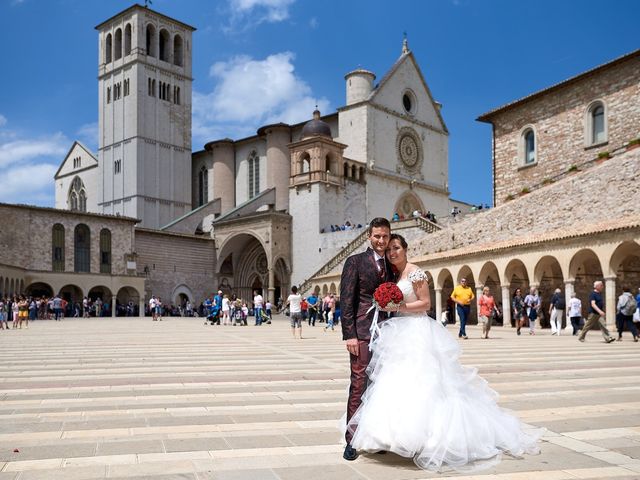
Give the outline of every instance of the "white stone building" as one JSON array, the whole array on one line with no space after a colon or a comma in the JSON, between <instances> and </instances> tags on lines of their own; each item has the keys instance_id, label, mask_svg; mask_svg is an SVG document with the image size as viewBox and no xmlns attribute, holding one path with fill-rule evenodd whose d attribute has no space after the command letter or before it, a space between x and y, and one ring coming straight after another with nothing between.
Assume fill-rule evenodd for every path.
<instances>
[{"instance_id":1,"label":"white stone building","mask_svg":"<svg viewBox=\"0 0 640 480\"><path fill-rule=\"evenodd\" d=\"M257 288L274 299L309 277L355 236L353 231L331 233L331 225L365 224L375 216L409 215L416 210L445 216L454 204L448 193L448 133L443 117L405 40L399 59L376 85L374 73L360 69L346 74L346 105L323 117L317 111L310 122L293 125L281 123L261 127L254 136L237 140L214 140L192 154L191 137L191 89L192 35L194 28L137 4L99 24L99 152L95 155L75 143L56 175L56 207L138 218L140 227L185 235L208 235L213 239L214 257L212 291L220 285L247 298ZM154 277L149 276L147 293L154 290ZM73 200L82 193L83 202Z\"/></svg>"}]
</instances>

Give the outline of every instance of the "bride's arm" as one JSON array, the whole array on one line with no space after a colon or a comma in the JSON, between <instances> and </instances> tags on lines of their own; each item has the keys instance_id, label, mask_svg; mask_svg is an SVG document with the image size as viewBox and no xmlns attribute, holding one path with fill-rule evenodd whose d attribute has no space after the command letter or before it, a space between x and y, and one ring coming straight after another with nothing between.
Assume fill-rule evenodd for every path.
<instances>
[{"instance_id":1,"label":"bride's arm","mask_svg":"<svg viewBox=\"0 0 640 480\"><path fill-rule=\"evenodd\" d=\"M417 297L416 301L401 304L398 309L398 312L420 313L424 314L430 309L430 296L427 279L411 283Z\"/></svg>"}]
</instances>

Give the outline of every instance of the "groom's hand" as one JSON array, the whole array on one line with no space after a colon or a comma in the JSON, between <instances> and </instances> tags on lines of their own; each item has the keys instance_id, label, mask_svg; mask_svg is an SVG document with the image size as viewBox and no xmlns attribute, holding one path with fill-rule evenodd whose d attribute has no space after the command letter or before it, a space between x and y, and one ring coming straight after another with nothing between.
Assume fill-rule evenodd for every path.
<instances>
[{"instance_id":1,"label":"groom's hand","mask_svg":"<svg viewBox=\"0 0 640 480\"><path fill-rule=\"evenodd\" d=\"M354 338L346 340L346 347L350 354L357 356L359 355L359 347L358 340L357 338Z\"/></svg>"}]
</instances>

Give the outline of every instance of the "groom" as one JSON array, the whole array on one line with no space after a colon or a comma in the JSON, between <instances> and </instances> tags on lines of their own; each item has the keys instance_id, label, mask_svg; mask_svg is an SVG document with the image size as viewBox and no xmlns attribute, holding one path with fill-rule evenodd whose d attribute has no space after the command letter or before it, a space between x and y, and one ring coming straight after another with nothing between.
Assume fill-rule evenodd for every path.
<instances>
[{"instance_id":1,"label":"groom","mask_svg":"<svg viewBox=\"0 0 640 480\"><path fill-rule=\"evenodd\" d=\"M351 370L349 396L347 406L347 425L361 403L361 398L367 386L366 369L370 360L370 353L368 347L370 336L370 329L374 312L370 310L375 289L382 283L393 280L394 276L389 263L384 255L389 242L391 226L386 218L373 218L368 227L370 247L365 252L349 256L344 264L340 285L341 321L343 336L350 355L350 366ZM347 461L356 460L358 453L351 445L352 434L348 429L345 436L347 444L343 456Z\"/></svg>"}]
</instances>

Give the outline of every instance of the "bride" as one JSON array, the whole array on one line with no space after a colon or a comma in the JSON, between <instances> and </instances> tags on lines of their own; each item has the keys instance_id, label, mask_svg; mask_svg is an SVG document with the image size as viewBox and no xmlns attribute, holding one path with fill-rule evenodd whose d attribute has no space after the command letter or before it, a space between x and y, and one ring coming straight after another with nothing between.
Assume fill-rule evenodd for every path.
<instances>
[{"instance_id":1,"label":"bride","mask_svg":"<svg viewBox=\"0 0 640 480\"><path fill-rule=\"evenodd\" d=\"M371 342L372 358L368 368L370 383L362 398L362 404L346 427L354 434L351 444L356 450L374 451L390 451L413 460L419 468L440 471L447 466L462 471L480 470L497 464L503 452L515 456L540 453L537 442L542 432L526 433L520 420L497 405L497 395L477 373L475 369L464 367L459 363L460 347L444 326L426 315L430 302L429 292L425 274L417 266L407 262L407 243L401 235L392 234L386 256L398 271L398 287L403 291L404 301L392 318L382 323L379 335Z\"/></svg>"}]
</instances>

